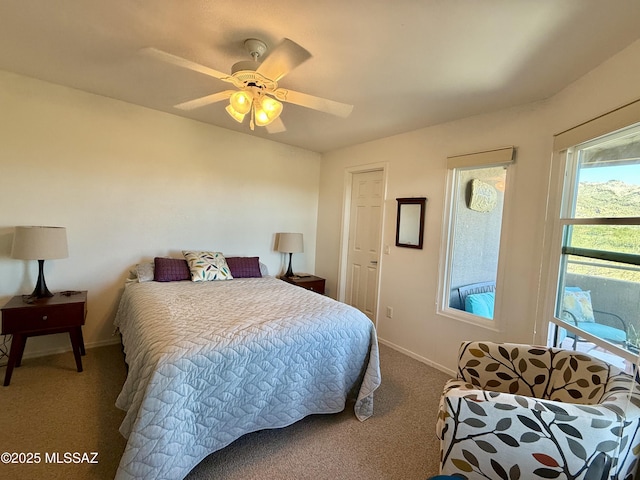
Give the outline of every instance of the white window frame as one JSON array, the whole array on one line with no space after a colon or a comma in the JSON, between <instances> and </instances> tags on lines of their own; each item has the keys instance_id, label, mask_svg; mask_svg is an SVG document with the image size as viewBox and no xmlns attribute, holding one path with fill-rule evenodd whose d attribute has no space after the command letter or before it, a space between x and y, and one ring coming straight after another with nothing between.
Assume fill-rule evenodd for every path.
<instances>
[{"instance_id":1,"label":"white window frame","mask_svg":"<svg viewBox=\"0 0 640 480\"><path fill-rule=\"evenodd\" d=\"M447 158L447 183L445 205L443 212L443 225L440 250L438 299L436 307L438 314L466 323L481 327L496 332L501 332L504 328L501 314L502 294L501 281L504 262L503 258L507 242L506 237L508 212L511 201L511 188L513 173L512 168L515 158L515 147L510 146L493 150L461 155L452 156ZM494 317L490 319L461 310L449 307L451 283L451 258L454 248L454 240L453 229L455 224L457 201L456 203L457 179L456 170L460 169L494 167L505 167L505 183L504 202L502 215L495 294Z\"/></svg>"},{"instance_id":2,"label":"white window frame","mask_svg":"<svg viewBox=\"0 0 640 480\"><path fill-rule=\"evenodd\" d=\"M640 217L619 219L613 218L600 218L578 219L568 217L568 207L564 202L564 188L575 188L576 163L571 157L574 148L624 129L640 124L640 99L559 134L554 136L554 149L551 173L551 179L555 181L555 185L550 184L549 204L547 224L552 224L551 238L547 240L546 257L550 262L544 267L548 269L547 288L541 311L543 316L537 323L543 327L542 332L546 333L547 344L551 344L553 335L551 325L555 324L607 350L632 363L638 361L638 356L616 345L587 333L556 317L556 305L558 297L558 284L561 272L562 245L564 228L568 225L610 225L623 224L640 225ZM572 161L571 170L567 170L567 161ZM569 185L569 179L574 180Z\"/></svg>"}]
</instances>

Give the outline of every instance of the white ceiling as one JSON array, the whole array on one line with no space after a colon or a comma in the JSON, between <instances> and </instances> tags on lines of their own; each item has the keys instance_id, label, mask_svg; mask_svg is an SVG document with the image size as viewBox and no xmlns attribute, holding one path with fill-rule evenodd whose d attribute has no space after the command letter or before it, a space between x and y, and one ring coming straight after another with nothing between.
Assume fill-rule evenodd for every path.
<instances>
[{"instance_id":1,"label":"white ceiling","mask_svg":"<svg viewBox=\"0 0 640 480\"><path fill-rule=\"evenodd\" d=\"M314 0L0 0L0 69L14 72L315 151L322 152L476 114L547 98L630 44L640 37L640 0ZM140 48L153 46L227 73L235 62L249 59L243 47L244 39L258 37L272 47L287 37L304 47L314 56L282 79L279 86L354 105L354 111L347 120L287 103L281 117L288 131L270 135L260 126L252 133L246 121L240 126L225 113L225 101L185 113L172 105L229 88L228 83L140 55Z\"/></svg>"}]
</instances>

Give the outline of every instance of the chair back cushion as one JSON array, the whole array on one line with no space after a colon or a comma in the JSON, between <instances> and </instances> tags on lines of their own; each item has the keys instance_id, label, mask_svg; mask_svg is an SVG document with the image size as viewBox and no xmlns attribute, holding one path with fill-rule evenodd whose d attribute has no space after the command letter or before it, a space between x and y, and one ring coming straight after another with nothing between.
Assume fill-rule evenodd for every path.
<instances>
[{"instance_id":1,"label":"chair back cushion","mask_svg":"<svg viewBox=\"0 0 640 480\"><path fill-rule=\"evenodd\" d=\"M573 351L539 346L474 341L461 344L458 366L458 378L484 390L577 404L597 404L601 401L609 376L619 374L620 370L600 360L585 354Z\"/></svg>"},{"instance_id":2,"label":"chair back cushion","mask_svg":"<svg viewBox=\"0 0 640 480\"><path fill-rule=\"evenodd\" d=\"M571 318L580 323L587 322L594 323L595 319L591 300L590 291L584 291L573 288L566 288L563 301L563 312L567 312L571 314Z\"/></svg>"}]
</instances>

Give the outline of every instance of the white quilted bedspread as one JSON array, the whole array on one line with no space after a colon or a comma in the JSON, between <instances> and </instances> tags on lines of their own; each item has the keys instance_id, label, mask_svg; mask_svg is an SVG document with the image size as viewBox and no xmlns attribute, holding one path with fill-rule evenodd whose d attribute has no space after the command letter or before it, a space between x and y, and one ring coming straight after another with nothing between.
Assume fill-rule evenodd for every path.
<instances>
[{"instance_id":1,"label":"white quilted bedspread","mask_svg":"<svg viewBox=\"0 0 640 480\"><path fill-rule=\"evenodd\" d=\"M116 479L182 479L207 455L224 447L246 433L268 428L285 427L308 415L343 411L347 397L356 398L355 414L361 421L373 414L373 392L381 382L376 333L371 321L357 309L271 277L207 282L131 283L126 286L115 320L122 336L130 372L115 405L127 412L119 431L129 440L117 471Z\"/></svg>"}]
</instances>

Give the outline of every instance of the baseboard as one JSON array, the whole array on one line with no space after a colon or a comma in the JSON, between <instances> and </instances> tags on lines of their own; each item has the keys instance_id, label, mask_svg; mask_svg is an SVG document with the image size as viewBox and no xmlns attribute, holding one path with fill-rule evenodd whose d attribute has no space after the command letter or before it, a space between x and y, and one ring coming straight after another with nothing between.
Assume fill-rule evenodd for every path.
<instances>
[{"instance_id":1,"label":"baseboard","mask_svg":"<svg viewBox=\"0 0 640 480\"><path fill-rule=\"evenodd\" d=\"M416 360L427 365L450 375L455 378L456 372L439 364L419 355L418 355L411 351L397 345L382 338L378 338L379 342Z\"/></svg>"},{"instance_id":2,"label":"baseboard","mask_svg":"<svg viewBox=\"0 0 640 480\"><path fill-rule=\"evenodd\" d=\"M35 358L40 357L64 353L73 351L70 345L67 347L60 347L48 349L38 350L34 352L25 352L23 359ZM86 343L84 348L88 350L94 348L116 344L120 343L120 335L115 335L109 339ZM9 358L5 357L0 360L0 366L6 366Z\"/></svg>"},{"instance_id":3,"label":"baseboard","mask_svg":"<svg viewBox=\"0 0 640 480\"><path fill-rule=\"evenodd\" d=\"M378 338L379 342L418 361L452 376L457 375L454 371L404 348L382 338ZM66 353L72 351L71 346L43 350L39 350L35 352L25 353L24 359L34 358L57 354ZM120 343L120 337L117 335L108 339L87 343L85 344L85 348L88 349L117 344ZM5 356L0 362L0 366L6 366L8 360Z\"/></svg>"}]
</instances>

